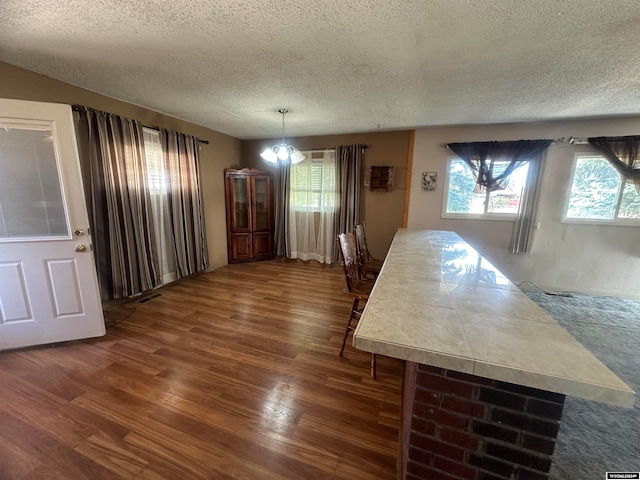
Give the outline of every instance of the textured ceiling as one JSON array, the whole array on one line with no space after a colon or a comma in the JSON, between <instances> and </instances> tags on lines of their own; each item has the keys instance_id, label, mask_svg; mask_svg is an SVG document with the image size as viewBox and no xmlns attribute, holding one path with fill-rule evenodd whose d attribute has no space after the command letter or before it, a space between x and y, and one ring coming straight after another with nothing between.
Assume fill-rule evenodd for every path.
<instances>
[{"instance_id":1,"label":"textured ceiling","mask_svg":"<svg viewBox=\"0 0 640 480\"><path fill-rule=\"evenodd\" d=\"M299 136L413 128L422 126L511 122L640 114L640 0L609 0L369 0L0 0L0 60L97 92L175 116L242 139L277 137L281 132L280 108L287 107L286 136Z\"/></svg>"}]
</instances>

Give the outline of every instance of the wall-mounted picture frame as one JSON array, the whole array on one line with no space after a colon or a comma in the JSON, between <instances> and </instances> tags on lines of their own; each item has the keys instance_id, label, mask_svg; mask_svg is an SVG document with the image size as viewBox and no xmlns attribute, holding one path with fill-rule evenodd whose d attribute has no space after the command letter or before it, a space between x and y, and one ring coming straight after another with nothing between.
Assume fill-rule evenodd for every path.
<instances>
[{"instance_id":1,"label":"wall-mounted picture frame","mask_svg":"<svg viewBox=\"0 0 640 480\"><path fill-rule=\"evenodd\" d=\"M437 172L422 172L422 191L435 191L436 189L437 176Z\"/></svg>"}]
</instances>

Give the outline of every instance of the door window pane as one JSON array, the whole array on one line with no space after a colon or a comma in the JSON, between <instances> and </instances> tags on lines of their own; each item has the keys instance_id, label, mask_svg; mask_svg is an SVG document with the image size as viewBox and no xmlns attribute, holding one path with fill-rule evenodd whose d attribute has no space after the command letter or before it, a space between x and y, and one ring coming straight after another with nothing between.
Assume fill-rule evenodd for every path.
<instances>
[{"instance_id":1,"label":"door window pane","mask_svg":"<svg viewBox=\"0 0 640 480\"><path fill-rule=\"evenodd\" d=\"M51 129L33 130L4 124L0 124L0 177L2 184L0 191L0 238L59 237L69 237L69 231L61 189Z\"/></svg>"}]
</instances>

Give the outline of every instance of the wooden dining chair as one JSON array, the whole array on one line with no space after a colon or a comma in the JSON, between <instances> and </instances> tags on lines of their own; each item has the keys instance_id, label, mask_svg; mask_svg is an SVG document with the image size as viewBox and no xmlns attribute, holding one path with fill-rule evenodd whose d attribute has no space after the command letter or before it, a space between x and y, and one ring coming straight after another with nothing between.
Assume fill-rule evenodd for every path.
<instances>
[{"instance_id":1,"label":"wooden dining chair","mask_svg":"<svg viewBox=\"0 0 640 480\"><path fill-rule=\"evenodd\" d=\"M366 274L372 275L376 278L379 273L382 266L382 261L373 257L369 252L366 239L366 234L364 222L361 222L354 227L354 232L356 239L357 254L362 271Z\"/></svg>"},{"instance_id":2,"label":"wooden dining chair","mask_svg":"<svg viewBox=\"0 0 640 480\"><path fill-rule=\"evenodd\" d=\"M358 260L355 235L351 233L343 233L338 235L338 239L340 259L344 269L346 284L345 293L353 297L353 301L339 354L342 358L348 336L350 332L355 330L356 325L352 325L353 320L359 318L369 297L374 284L374 280L363 276L361 267ZM371 365L371 374L372 378L376 378L376 361L375 354L372 354Z\"/></svg>"}]
</instances>

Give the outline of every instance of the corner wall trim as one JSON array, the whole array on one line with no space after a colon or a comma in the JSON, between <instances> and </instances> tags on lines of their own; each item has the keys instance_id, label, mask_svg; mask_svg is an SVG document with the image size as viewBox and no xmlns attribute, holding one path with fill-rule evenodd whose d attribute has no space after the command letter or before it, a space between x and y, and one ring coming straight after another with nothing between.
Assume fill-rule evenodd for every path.
<instances>
[{"instance_id":1,"label":"corner wall trim","mask_svg":"<svg viewBox=\"0 0 640 480\"><path fill-rule=\"evenodd\" d=\"M405 190L404 205L402 225L403 228L406 228L408 223L408 214L410 197L411 183L412 169L412 165L414 149L414 144L415 130L410 130L409 142L407 160L407 167L405 185Z\"/></svg>"}]
</instances>

